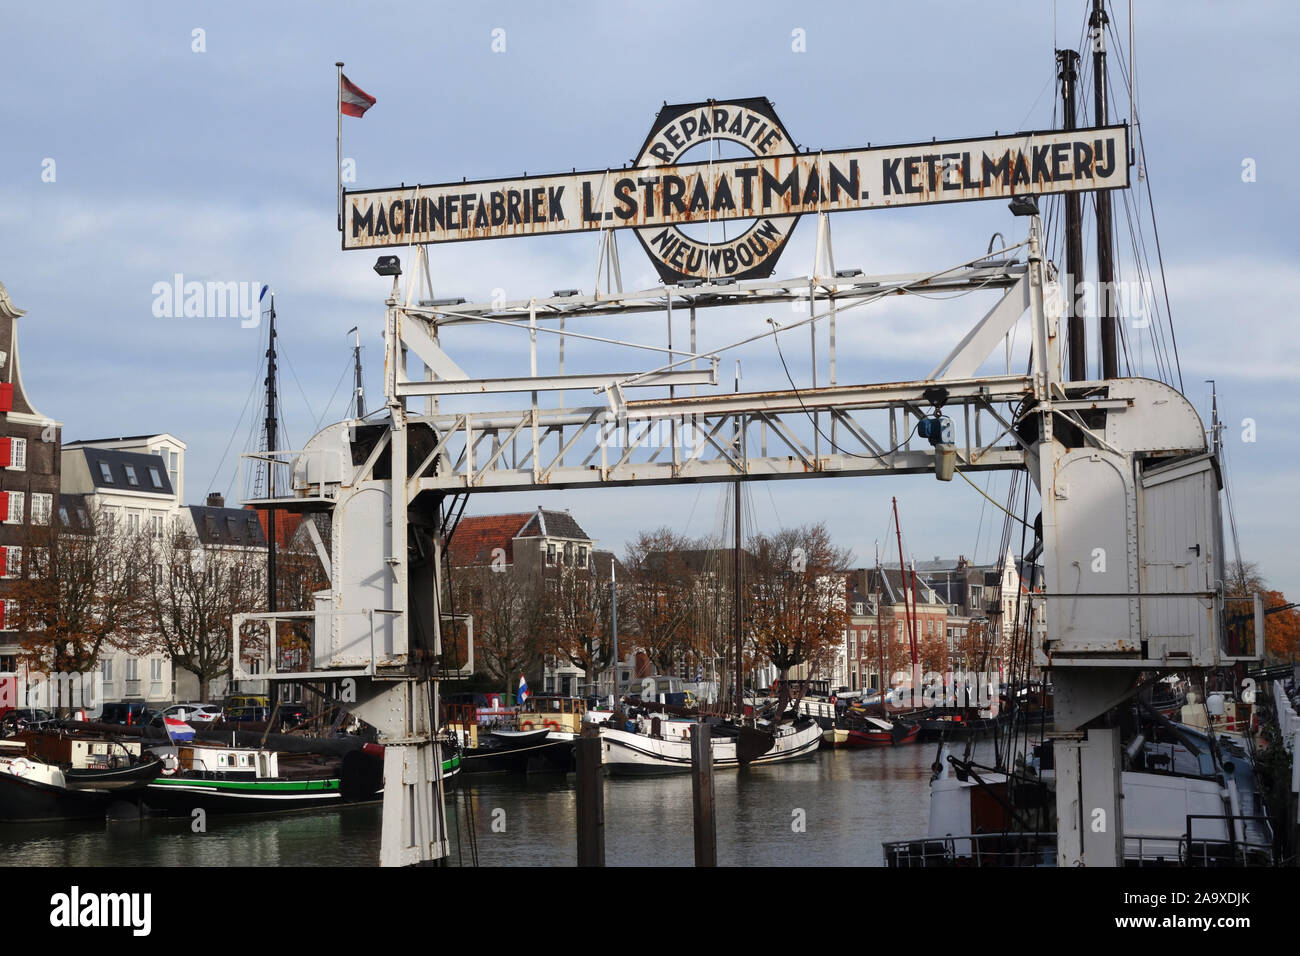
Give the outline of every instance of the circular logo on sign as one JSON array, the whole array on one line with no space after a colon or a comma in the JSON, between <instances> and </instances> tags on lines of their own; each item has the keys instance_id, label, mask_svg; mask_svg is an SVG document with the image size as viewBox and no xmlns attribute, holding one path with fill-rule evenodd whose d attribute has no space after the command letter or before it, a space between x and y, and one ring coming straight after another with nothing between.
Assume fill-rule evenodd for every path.
<instances>
[{"instance_id":1,"label":"circular logo on sign","mask_svg":"<svg viewBox=\"0 0 1300 956\"><path fill-rule=\"evenodd\" d=\"M633 165L639 168L677 164L690 149L712 141L727 141L737 144L757 157L793 155L796 147L766 98L746 99L663 106ZM641 227L636 233L664 282L678 282L685 279L764 278L770 275L799 217L764 217L757 219L738 237L720 240L692 238L676 225ZM752 177L733 183L724 178L698 194L684 198L693 214L726 211L752 204L745 200L761 187ZM726 229L721 222L712 227L720 236Z\"/></svg>"}]
</instances>

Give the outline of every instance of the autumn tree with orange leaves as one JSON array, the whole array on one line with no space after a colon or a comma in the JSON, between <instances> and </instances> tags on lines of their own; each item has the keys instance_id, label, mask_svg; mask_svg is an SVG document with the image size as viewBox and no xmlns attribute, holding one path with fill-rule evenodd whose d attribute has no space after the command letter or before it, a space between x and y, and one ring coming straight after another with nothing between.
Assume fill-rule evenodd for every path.
<instances>
[{"instance_id":1,"label":"autumn tree with orange leaves","mask_svg":"<svg viewBox=\"0 0 1300 956\"><path fill-rule=\"evenodd\" d=\"M788 701L787 677L791 668L818 658L828 648L841 642L849 621L845 592L845 571L850 560L849 552L835 547L824 523L806 527L787 529L772 535L758 535L750 539L749 548L753 556L753 570L745 582L744 618L747 633L758 654L779 670L778 713L782 713Z\"/></svg>"},{"instance_id":2,"label":"autumn tree with orange leaves","mask_svg":"<svg viewBox=\"0 0 1300 956\"><path fill-rule=\"evenodd\" d=\"M1290 603L1282 591L1267 589L1267 583L1257 564L1253 562L1233 561L1225 570L1226 615L1230 632L1234 629L1239 633L1229 635L1230 645L1234 639L1243 648L1248 647L1254 630L1254 593L1259 592L1265 609L1265 656L1274 659L1292 660L1300 650L1300 608L1281 609Z\"/></svg>"}]
</instances>

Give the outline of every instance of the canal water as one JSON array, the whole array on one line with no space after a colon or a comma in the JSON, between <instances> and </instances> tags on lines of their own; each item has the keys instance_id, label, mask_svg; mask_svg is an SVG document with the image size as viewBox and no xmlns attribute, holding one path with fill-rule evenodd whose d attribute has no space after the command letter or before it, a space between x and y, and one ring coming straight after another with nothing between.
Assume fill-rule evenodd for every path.
<instances>
[{"instance_id":1,"label":"canal water","mask_svg":"<svg viewBox=\"0 0 1300 956\"><path fill-rule=\"evenodd\" d=\"M714 774L719 865L881 866L884 862L881 842L922 836L928 824L928 781L938 745L926 744L889 749L821 751L811 760ZM251 817L208 816L206 832L194 833L189 820L158 819L127 822L0 826L0 866L370 866L378 861L381 812L376 804L300 814ZM573 775L459 777L446 803L452 865L472 865L471 830L480 866L568 866L576 862L576 801ZM691 866L694 858L690 775L656 778L606 778L604 782L606 860L609 865ZM991 756L983 745L975 751L983 763Z\"/></svg>"}]
</instances>

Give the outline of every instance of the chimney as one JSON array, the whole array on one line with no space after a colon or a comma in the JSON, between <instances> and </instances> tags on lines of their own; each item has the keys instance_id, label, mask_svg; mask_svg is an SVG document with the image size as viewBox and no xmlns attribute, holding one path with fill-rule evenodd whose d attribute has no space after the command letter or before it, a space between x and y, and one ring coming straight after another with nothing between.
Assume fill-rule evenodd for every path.
<instances>
[{"instance_id":1,"label":"chimney","mask_svg":"<svg viewBox=\"0 0 1300 956\"><path fill-rule=\"evenodd\" d=\"M225 508L224 497L220 492L210 492L207 497L205 502L207 507Z\"/></svg>"}]
</instances>

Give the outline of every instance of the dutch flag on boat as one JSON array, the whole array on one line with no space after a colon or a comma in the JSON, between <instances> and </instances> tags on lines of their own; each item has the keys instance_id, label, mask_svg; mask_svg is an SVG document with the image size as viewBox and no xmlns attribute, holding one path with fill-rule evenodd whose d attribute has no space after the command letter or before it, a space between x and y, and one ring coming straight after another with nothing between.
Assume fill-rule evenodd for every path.
<instances>
[{"instance_id":1,"label":"dutch flag on boat","mask_svg":"<svg viewBox=\"0 0 1300 956\"><path fill-rule=\"evenodd\" d=\"M525 702L529 695L529 691L526 682L525 676L521 673L518 689L518 703L522 705Z\"/></svg>"},{"instance_id":2,"label":"dutch flag on boat","mask_svg":"<svg viewBox=\"0 0 1300 956\"><path fill-rule=\"evenodd\" d=\"M169 738L173 741L192 741L196 735L193 728L182 720L168 716L164 716L164 725Z\"/></svg>"}]
</instances>

